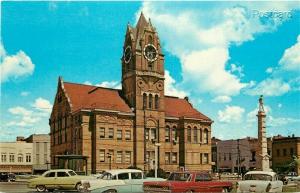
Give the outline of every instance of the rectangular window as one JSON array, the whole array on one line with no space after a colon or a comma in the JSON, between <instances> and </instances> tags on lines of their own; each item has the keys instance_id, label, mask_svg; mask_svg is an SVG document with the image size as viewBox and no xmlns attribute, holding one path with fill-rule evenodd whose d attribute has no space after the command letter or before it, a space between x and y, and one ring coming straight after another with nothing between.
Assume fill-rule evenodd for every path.
<instances>
[{"instance_id":1,"label":"rectangular window","mask_svg":"<svg viewBox=\"0 0 300 193\"><path fill-rule=\"evenodd\" d=\"M290 148L290 156L293 156L294 154L294 149L292 148Z\"/></svg>"},{"instance_id":2,"label":"rectangular window","mask_svg":"<svg viewBox=\"0 0 300 193\"><path fill-rule=\"evenodd\" d=\"M229 153L229 160L231 160L231 153Z\"/></svg>"},{"instance_id":3,"label":"rectangular window","mask_svg":"<svg viewBox=\"0 0 300 193\"><path fill-rule=\"evenodd\" d=\"M191 143L191 128L188 128L187 131L187 142Z\"/></svg>"},{"instance_id":4,"label":"rectangular window","mask_svg":"<svg viewBox=\"0 0 300 193\"><path fill-rule=\"evenodd\" d=\"M277 156L280 156L280 149L277 149Z\"/></svg>"},{"instance_id":5,"label":"rectangular window","mask_svg":"<svg viewBox=\"0 0 300 193\"><path fill-rule=\"evenodd\" d=\"M145 138L147 142L149 139L149 129L147 127L145 130Z\"/></svg>"},{"instance_id":6,"label":"rectangular window","mask_svg":"<svg viewBox=\"0 0 300 193\"><path fill-rule=\"evenodd\" d=\"M201 163L206 164L208 164L208 153L204 153L203 156L203 161L202 159L203 162Z\"/></svg>"},{"instance_id":7,"label":"rectangular window","mask_svg":"<svg viewBox=\"0 0 300 193\"><path fill-rule=\"evenodd\" d=\"M165 164L170 164L170 152L165 152Z\"/></svg>"},{"instance_id":8,"label":"rectangular window","mask_svg":"<svg viewBox=\"0 0 300 193\"><path fill-rule=\"evenodd\" d=\"M122 163L122 151L117 151L116 159L116 163Z\"/></svg>"},{"instance_id":9,"label":"rectangular window","mask_svg":"<svg viewBox=\"0 0 300 193\"><path fill-rule=\"evenodd\" d=\"M10 162L15 162L15 155L14 154L10 154L9 157Z\"/></svg>"},{"instance_id":10,"label":"rectangular window","mask_svg":"<svg viewBox=\"0 0 300 193\"><path fill-rule=\"evenodd\" d=\"M194 129L193 137L194 139L194 143L197 143L198 141L198 132L197 134L198 131L195 127Z\"/></svg>"},{"instance_id":11,"label":"rectangular window","mask_svg":"<svg viewBox=\"0 0 300 193\"><path fill-rule=\"evenodd\" d=\"M27 164L29 162L31 162L31 154L26 154L26 160Z\"/></svg>"},{"instance_id":12,"label":"rectangular window","mask_svg":"<svg viewBox=\"0 0 300 193\"><path fill-rule=\"evenodd\" d=\"M131 152L130 151L126 151L125 154L125 163L131 163Z\"/></svg>"},{"instance_id":13,"label":"rectangular window","mask_svg":"<svg viewBox=\"0 0 300 193\"><path fill-rule=\"evenodd\" d=\"M6 153L2 153L1 156L1 162L6 162L7 160Z\"/></svg>"},{"instance_id":14,"label":"rectangular window","mask_svg":"<svg viewBox=\"0 0 300 193\"><path fill-rule=\"evenodd\" d=\"M18 162L23 162L23 156L24 155L20 154L18 156Z\"/></svg>"},{"instance_id":15,"label":"rectangular window","mask_svg":"<svg viewBox=\"0 0 300 193\"><path fill-rule=\"evenodd\" d=\"M172 163L175 164L177 163L177 152L173 152L172 155Z\"/></svg>"},{"instance_id":16,"label":"rectangular window","mask_svg":"<svg viewBox=\"0 0 300 193\"><path fill-rule=\"evenodd\" d=\"M109 139L113 139L114 137L114 129L113 128L109 128Z\"/></svg>"},{"instance_id":17,"label":"rectangular window","mask_svg":"<svg viewBox=\"0 0 300 193\"><path fill-rule=\"evenodd\" d=\"M283 156L286 156L287 154L287 150L285 149L283 149Z\"/></svg>"},{"instance_id":18,"label":"rectangular window","mask_svg":"<svg viewBox=\"0 0 300 193\"><path fill-rule=\"evenodd\" d=\"M151 129L151 137L150 135L151 140L158 138L156 136L156 129Z\"/></svg>"},{"instance_id":19,"label":"rectangular window","mask_svg":"<svg viewBox=\"0 0 300 193\"><path fill-rule=\"evenodd\" d=\"M224 161L226 161L226 153L224 153Z\"/></svg>"},{"instance_id":20,"label":"rectangular window","mask_svg":"<svg viewBox=\"0 0 300 193\"><path fill-rule=\"evenodd\" d=\"M170 129L168 126L165 130L165 142L170 142Z\"/></svg>"},{"instance_id":21,"label":"rectangular window","mask_svg":"<svg viewBox=\"0 0 300 193\"><path fill-rule=\"evenodd\" d=\"M106 128L102 127L100 129L100 138L105 138L105 129Z\"/></svg>"},{"instance_id":22,"label":"rectangular window","mask_svg":"<svg viewBox=\"0 0 300 193\"><path fill-rule=\"evenodd\" d=\"M174 126L172 129L172 140L175 141L177 140L177 134L176 129Z\"/></svg>"},{"instance_id":23,"label":"rectangular window","mask_svg":"<svg viewBox=\"0 0 300 193\"><path fill-rule=\"evenodd\" d=\"M130 130L126 130L125 133L125 139L127 140L131 140L131 131Z\"/></svg>"},{"instance_id":24,"label":"rectangular window","mask_svg":"<svg viewBox=\"0 0 300 193\"><path fill-rule=\"evenodd\" d=\"M105 150L103 149L101 149L99 153L99 161L101 162L105 162Z\"/></svg>"},{"instance_id":25,"label":"rectangular window","mask_svg":"<svg viewBox=\"0 0 300 193\"><path fill-rule=\"evenodd\" d=\"M150 156L150 152L148 150L146 153L146 163L149 163Z\"/></svg>"},{"instance_id":26,"label":"rectangular window","mask_svg":"<svg viewBox=\"0 0 300 193\"><path fill-rule=\"evenodd\" d=\"M123 130L119 129L117 131L117 140L122 140L122 131Z\"/></svg>"}]
</instances>

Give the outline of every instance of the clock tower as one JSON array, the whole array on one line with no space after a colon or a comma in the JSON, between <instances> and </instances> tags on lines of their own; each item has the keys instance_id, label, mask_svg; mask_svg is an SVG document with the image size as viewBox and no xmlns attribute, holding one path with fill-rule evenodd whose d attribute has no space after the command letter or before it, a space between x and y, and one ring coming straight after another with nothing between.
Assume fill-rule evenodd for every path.
<instances>
[{"instance_id":1,"label":"clock tower","mask_svg":"<svg viewBox=\"0 0 300 193\"><path fill-rule=\"evenodd\" d=\"M160 135L160 128L164 128L165 124L164 101L164 56L162 53L160 42L155 28L151 23L150 19L147 21L142 12L135 28L129 25L127 27L123 49L122 64L122 87L123 95L129 105L135 110L136 132L135 140L137 141L134 149L135 157L134 164L142 168L149 164L149 156L152 152L154 144L159 142L164 136Z\"/></svg>"}]
</instances>

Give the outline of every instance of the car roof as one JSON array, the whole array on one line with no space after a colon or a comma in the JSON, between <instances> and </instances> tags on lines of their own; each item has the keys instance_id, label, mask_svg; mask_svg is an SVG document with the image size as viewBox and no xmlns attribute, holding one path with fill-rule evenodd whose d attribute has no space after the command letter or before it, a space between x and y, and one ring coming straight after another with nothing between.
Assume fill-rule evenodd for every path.
<instances>
[{"instance_id":1,"label":"car roof","mask_svg":"<svg viewBox=\"0 0 300 193\"><path fill-rule=\"evenodd\" d=\"M110 174L114 175L122 173L128 173L137 172L142 173L142 171L137 169L115 169L111 170L107 170L104 172L112 173Z\"/></svg>"},{"instance_id":2,"label":"car roof","mask_svg":"<svg viewBox=\"0 0 300 193\"><path fill-rule=\"evenodd\" d=\"M55 172L68 171L74 171L70 169L52 169L47 171L48 172Z\"/></svg>"},{"instance_id":3,"label":"car roof","mask_svg":"<svg viewBox=\"0 0 300 193\"><path fill-rule=\"evenodd\" d=\"M275 172L267 171L250 171L248 172L244 175L251 174L265 174L273 176L277 174Z\"/></svg>"}]
</instances>

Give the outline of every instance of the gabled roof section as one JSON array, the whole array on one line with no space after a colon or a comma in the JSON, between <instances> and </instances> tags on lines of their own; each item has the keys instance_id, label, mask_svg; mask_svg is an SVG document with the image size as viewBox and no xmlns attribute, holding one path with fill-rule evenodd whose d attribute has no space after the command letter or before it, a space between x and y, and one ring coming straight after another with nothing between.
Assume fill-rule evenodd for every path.
<instances>
[{"instance_id":1,"label":"gabled roof section","mask_svg":"<svg viewBox=\"0 0 300 193\"><path fill-rule=\"evenodd\" d=\"M179 118L181 117L194 119L198 119L211 122L212 120L203 114L198 111L185 99L181 99L177 97L175 97L165 96L165 116L168 117L175 117Z\"/></svg>"},{"instance_id":2,"label":"gabled roof section","mask_svg":"<svg viewBox=\"0 0 300 193\"><path fill-rule=\"evenodd\" d=\"M106 88L88 85L78 84L74 83L64 82L64 87L65 91L68 95L68 96L72 105L72 109L71 107L72 112L83 109L99 109L111 111L118 111L128 113L132 113L131 109L120 95L120 90Z\"/></svg>"}]
</instances>

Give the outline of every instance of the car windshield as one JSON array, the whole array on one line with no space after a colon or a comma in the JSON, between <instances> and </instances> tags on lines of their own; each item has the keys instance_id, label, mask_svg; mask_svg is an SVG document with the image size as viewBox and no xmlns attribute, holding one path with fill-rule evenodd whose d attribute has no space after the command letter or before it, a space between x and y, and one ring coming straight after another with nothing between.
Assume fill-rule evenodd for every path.
<instances>
[{"instance_id":1,"label":"car windshield","mask_svg":"<svg viewBox=\"0 0 300 193\"><path fill-rule=\"evenodd\" d=\"M267 174L246 174L244 178L246 180L255 180L268 181L272 181L272 176L271 176Z\"/></svg>"},{"instance_id":2,"label":"car windshield","mask_svg":"<svg viewBox=\"0 0 300 193\"><path fill-rule=\"evenodd\" d=\"M68 172L70 176L74 176L77 175L74 171L70 171Z\"/></svg>"},{"instance_id":3,"label":"car windshield","mask_svg":"<svg viewBox=\"0 0 300 193\"><path fill-rule=\"evenodd\" d=\"M172 173L168 178L169 181L188 181L190 180L190 176L192 176L188 173Z\"/></svg>"},{"instance_id":4,"label":"car windshield","mask_svg":"<svg viewBox=\"0 0 300 193\"><path fill-rule=\"evenodd\" d=\"M108 173L109 172L104 172L102 177L101 175L101 179L106 180L111 180L112 178L112 174Z\"/></svg>"}]
</instances>

